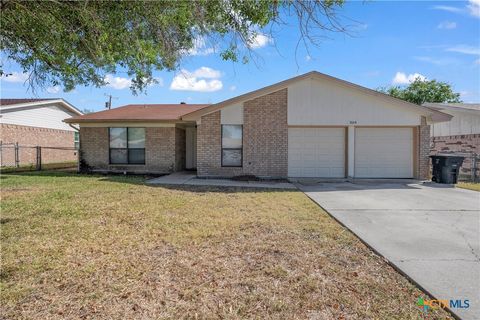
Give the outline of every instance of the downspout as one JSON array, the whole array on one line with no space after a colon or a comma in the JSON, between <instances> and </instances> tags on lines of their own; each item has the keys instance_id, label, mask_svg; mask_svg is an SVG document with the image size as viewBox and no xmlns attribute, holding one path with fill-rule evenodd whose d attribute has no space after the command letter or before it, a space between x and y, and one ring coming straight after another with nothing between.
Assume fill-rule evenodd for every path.
<instances>
[{"instance_id":1,"label":"downspout","mask_svg":"<svg viewBox=\"0 0 480 320\"><path fill-rule=\"evenodd\" d=\"M70 123L67 124L75 130L75 131L79 132L79 128L78 128L74 126Z\"/></svg>"}]
</instances>

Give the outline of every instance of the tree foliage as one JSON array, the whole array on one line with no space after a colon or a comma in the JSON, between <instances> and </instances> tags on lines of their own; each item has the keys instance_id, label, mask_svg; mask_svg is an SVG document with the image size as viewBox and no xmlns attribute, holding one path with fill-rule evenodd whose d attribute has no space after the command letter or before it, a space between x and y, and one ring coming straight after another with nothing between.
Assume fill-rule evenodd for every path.
<instances>
[{"instance_id":1,"label":"tree foliage","mask_svg":"<svg viewBox=\"0 0 480 320\"><path fill-rule=\"evenodd\" d=\"M456 103L461 102L459 93L454 92L450 84L434 80L424 80L417 78L407 86L402 87L400 86L394 86L387 88L381 88L380 91L397 98L402 99L415 104L421 105L425 103Z\"/></svg>"},{"instance_id":2,"label":"tree foliage","mask_svg":"<svg viewBox=\"0 0 480 320\"><path fill-rule=\"evenodd\" d=\"M142 91L155 80L151 73L155 70L172 70L177 69L182 58L188 55L198 42L207 39L214 43L219 55L225 60L248 62L256 37L264 28L284 24L293 19L300 29L301 39L315 44L325 31L345 32L335 12L343 5L344 0L313 0L305 1L283 0L203 0L189 1L185 0L125 1L41 1L1 0L0 49L4 57L17 63L30 75L29 82L31 86L62 85L68 91L79 85L104 86L106 73L124 72L133 78L131 88L134 93ZM0 74L8 76L8 70L2 64Z\"/></svg>"}]
</instances>

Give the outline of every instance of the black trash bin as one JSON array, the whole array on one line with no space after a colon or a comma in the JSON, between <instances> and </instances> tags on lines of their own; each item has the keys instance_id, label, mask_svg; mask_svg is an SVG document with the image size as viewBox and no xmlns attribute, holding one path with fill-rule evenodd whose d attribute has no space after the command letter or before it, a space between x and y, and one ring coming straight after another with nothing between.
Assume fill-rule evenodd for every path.
<instances>
[{"instance_id":1,"label":"black trash bin","mask_svg":"<svg viewBox=\"0 0 480 320\"><path fill-rule=\"evenodd\" d=\"M459 170L463 162L464 158L463 156L451 155L435 155L430 157L432 160L433 169L432 174L432 181L440 183L449 184L456 184L457 182Z\"/></svg>"}]
</instances>

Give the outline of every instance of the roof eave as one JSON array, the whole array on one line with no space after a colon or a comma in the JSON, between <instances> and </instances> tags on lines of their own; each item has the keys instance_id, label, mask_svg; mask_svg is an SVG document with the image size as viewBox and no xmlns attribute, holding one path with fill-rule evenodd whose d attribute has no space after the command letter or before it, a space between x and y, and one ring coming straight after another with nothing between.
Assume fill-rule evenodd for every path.
<instances>
[{"instance_id":1,"label":"roof eave","mask_svg":"<svg viewBox=\"0 0 480 320\"><path fill-rule=\"evenodd\" d=\"M144 122L149 123L184 123L188 122L181 119L82 119L68 118L63 120L63 122L68 123L78 124L85 123L113 123L124 122L129 123L127 122L138 123Z\"/></svg>"}]
</instances>

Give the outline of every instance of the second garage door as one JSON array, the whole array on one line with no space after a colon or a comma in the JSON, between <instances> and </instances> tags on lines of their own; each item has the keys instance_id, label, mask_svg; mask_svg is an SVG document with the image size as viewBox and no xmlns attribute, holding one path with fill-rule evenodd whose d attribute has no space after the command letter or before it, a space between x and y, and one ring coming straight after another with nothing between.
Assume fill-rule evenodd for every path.
<instances>
[{"instance_id":1,"label":"second garage door","mask_svg":"<svg viewBox=\"0 0 480 320\"><path fill-rule=\"evenodd\" d=\"M289 177L317 177L340 178L345 176L345 128L288 128L288 173Z\"/></svg>"},{"instance_id":2,"label":"second garage door","mask_svg":"<svg viewBox=\"0 0 480 320\"><path fill-rule=\"evenodd\" d=\"M355 128L355 177L360 178L413 178L413 128Z\"/></svg>"}]
</instances>

